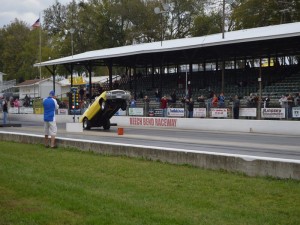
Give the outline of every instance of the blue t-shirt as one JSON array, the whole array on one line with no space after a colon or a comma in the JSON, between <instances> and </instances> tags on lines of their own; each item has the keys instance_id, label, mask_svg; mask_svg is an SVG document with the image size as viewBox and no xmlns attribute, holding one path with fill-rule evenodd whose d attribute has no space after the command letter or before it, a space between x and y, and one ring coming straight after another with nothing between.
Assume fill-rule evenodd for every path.
<instances>
[{"instance_id":1,"label":"blue t-shirt","mask_svg":"<svg viewBox=\"0 0 300 225\"><path fill-rule=\"evenodd\" d=\"M55 111L58 107L56 100L51 97L47 97L49 98L44 99L43 103L44 109L44 121L46 122L50 122L55 121Z\"/></svg>"}]
</instances>

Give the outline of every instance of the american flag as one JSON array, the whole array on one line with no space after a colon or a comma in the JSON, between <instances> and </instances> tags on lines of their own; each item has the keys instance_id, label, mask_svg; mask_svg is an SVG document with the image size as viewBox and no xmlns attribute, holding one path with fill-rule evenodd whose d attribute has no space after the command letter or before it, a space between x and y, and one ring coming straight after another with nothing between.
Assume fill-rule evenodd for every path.
<instances>
[{"instance_id":1,"label":"american flag","mask_svg":"<svg viewBox=\"0 0 300 225\"><path fill-rule=\"evenodd\" d=\"M32 25L32 28L39 28L40 26L40 19L36 19L38 20Z\"/></svg>"}]
</instances>

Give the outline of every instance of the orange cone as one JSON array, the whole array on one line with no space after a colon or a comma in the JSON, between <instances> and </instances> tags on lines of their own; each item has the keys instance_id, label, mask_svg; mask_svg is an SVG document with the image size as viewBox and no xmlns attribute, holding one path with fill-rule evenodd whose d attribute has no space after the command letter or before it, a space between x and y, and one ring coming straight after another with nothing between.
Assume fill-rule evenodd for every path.
<instances>
[{"instance_id":1,"label":"orange cone","mask_svg":"<svg viewBox=\"0 0 300 225\"><path fill-rule=\"evenodd\" d=\"M124 129L122 128L118 128L118 135L123 135L124 133Z\"/></svg>"}]
</instances>

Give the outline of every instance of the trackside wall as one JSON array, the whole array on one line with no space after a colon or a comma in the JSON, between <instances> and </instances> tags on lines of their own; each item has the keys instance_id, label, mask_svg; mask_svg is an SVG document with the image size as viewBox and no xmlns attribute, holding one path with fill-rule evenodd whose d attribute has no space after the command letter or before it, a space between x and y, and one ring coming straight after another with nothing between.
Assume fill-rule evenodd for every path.
<instances>
[{"instance_id":1,"label":"trackside wall","mask_svg":"<svg viewBox=\"0 0 300 225\"><path fill-rule=\"evenodd\" d=\"M184 151L176 149L166 148L158 148L133 145L119 144L104 142L77 140L65 138L58 138L57 141L59 146L64 147L73 147L85 151L91 151L102 154L119 156L123 156L143 158L153 160L157 160L174 164L186 164L207 169L220 170L220 169L232 172L239 172L251 176L269 176L277 178L292 179L300 180L300 164L299 160L287 160L258 157L248 157L236 156L228 154L214 154L202 152L190 151ZM43 144L44 138L42 135L17 134L1 131L0 132L0 141L10 141L33 144Z\"/></svg>"},{"instance_id":2,"label":"trackside wall","mask_svg":"<svg viewBox=\"0 0 300 225\"><path fill-rule=\"evenodd\" d=\"M272 120L249 120L237 119L238 120L231 119L211 119L189 118L177 118L149 117L137 117L119 116L115 116L111 118L111 123L117 123L118 126L127 126L150 127L165 129L165 128L170 129L186 129L207 131L226 132L240 132L247 133L251 132L256 133L277 134L290 135L300 135L300 121ZM9 117L10 121L14 122L23 121L43 121L43 116L36 114L10 114ZM58 123L62 123L73 122L73 116L69 115L56 115L56 119ZM75 122L79 122L79 116L76 115Z\"/></svg>"}]
</instances>

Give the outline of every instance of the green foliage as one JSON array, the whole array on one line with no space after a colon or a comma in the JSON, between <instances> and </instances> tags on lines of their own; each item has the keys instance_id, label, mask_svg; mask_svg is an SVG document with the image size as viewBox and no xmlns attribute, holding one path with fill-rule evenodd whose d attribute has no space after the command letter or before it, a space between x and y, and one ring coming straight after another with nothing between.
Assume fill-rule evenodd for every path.
<instances>
[{"instance_id":1,"label":"green foliage","mask_svg":"<svg viewBox=\"0 0 300 225\"><path fill-rule=\"evenodd\" d=\"M213 14L209 16L203 15L205 16L199 16L195 19L194 23L194 27L192 31L192 35L195 36L203 36L211 34L218 33L222 32L222 27L219 21L221 21L221 16L220 18L219 14Z\"/></svg>"},{"instance_id":2,"label":"green foliage","mask_svg":"<svg viewBox=\"0 0 300 225\"><path fill-rule=\"evenodd\" d=\"M210 0L175 0L171 1L151 0L97 0L77 1L73 0L64 6L56 0L49 8L45 9L43 14L41 35L42 39L42 61L68 56L72 55L72 45L74 54L101 49L110 48L138 43L143 43L165 40L195 36L199 36L222 32L222 1ZM16 79L20 82L24 80L39 77L39 70L32 65L40 61L39 44L39 29L31 30L29 26L22 21L16 20L0 29L0 71L8 74L4 79ZM287 1L268 0L264 1L254 0L235 0L233 1L225 1L225 30L233 30L300 21L300 1L293 0ZM154 14L154 8L158 7L163 10L162 3L170 2L170 11L159 14ZM68 75L68 71L60 65L56 72L61 75ZM51 73L46 69L42 67L42 77L49 77ZM74 68L79 74L84 72L85 68ZM102 68L96 73L101 74L107 70ZM75 30L71 36L70 32L71 27Z\"/></svg>"},{"instance_id":3,"label":"green foliage","mask_svg":"<svg viewBox=\"0 0 300 225\"><path fill-rule=\"evenodd\" d=\"M300 21L300 1L284 1L270 0L266 1L254 0L238 0L233 8L232 17L231 15L233 21L235 25L235 29L242 29L258 27L286 23Z\"/></svg>"},{"instance_id":4,"label":"green foliage","mask_svg":"<svg viewBox=\"0 0 300 225\"><path fill-rule=\"evenodd\" d=\"M124 157L112 157L77 151L73 149L68 149L59 148L55 150L47 149L40 145L30 145L17 143L1 142L0 157L0 224L53 224L67 224L71 225L84 224L120 224L150 224L178 225L183 224L196 225L213 224L232 225L246 224L250 225L265 224L281 224L298 225L300 221L300 185L299 181L255 178L221 172L203 170L187 166L179 166Z\"/></svg>"}]
</instances>

